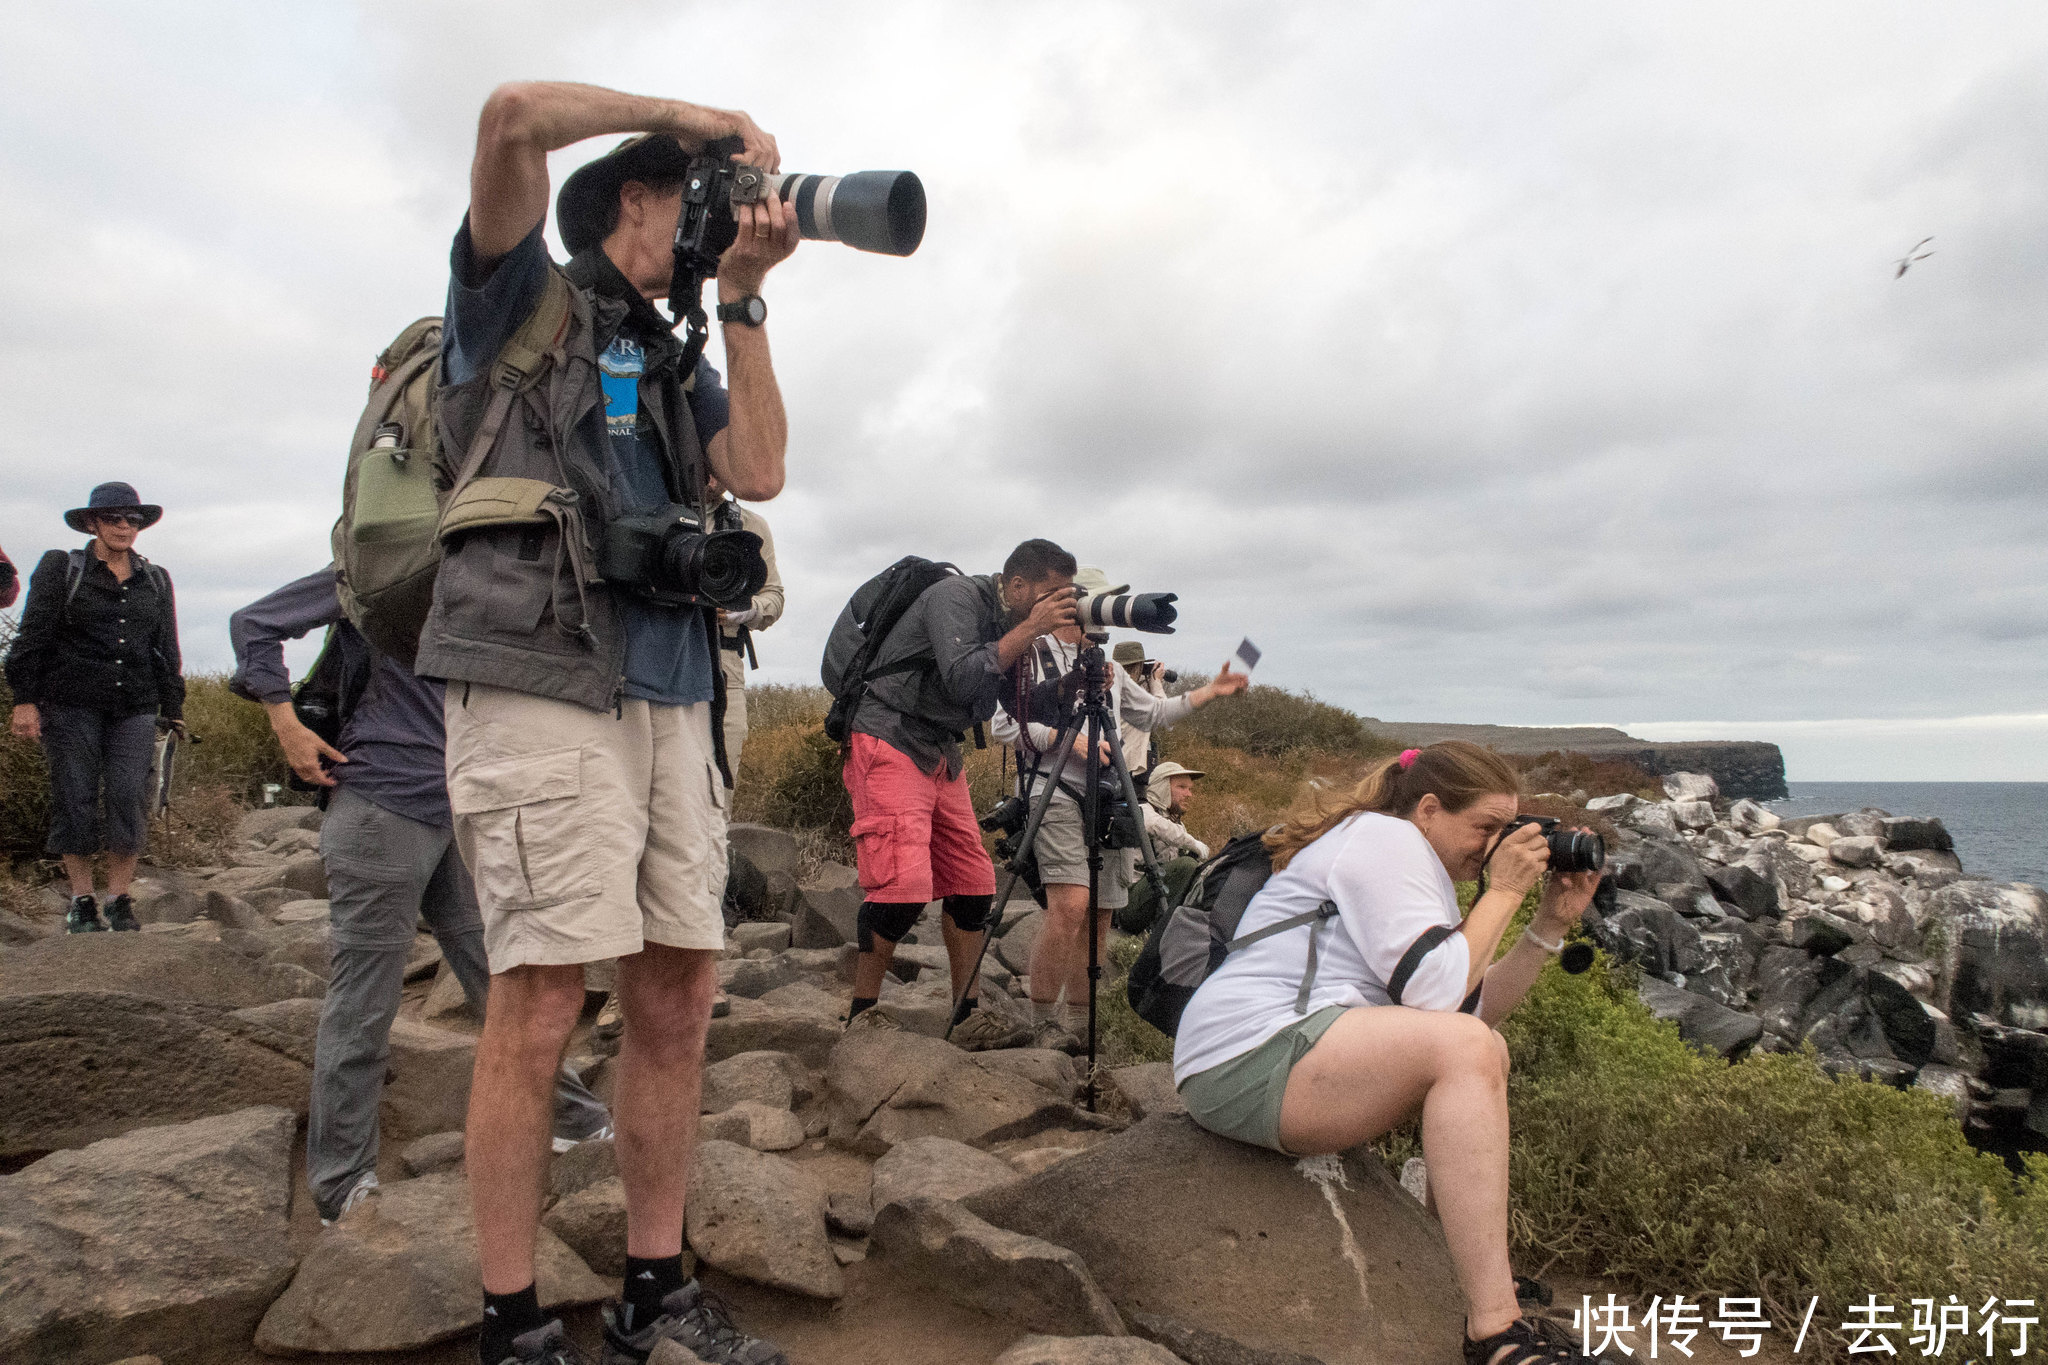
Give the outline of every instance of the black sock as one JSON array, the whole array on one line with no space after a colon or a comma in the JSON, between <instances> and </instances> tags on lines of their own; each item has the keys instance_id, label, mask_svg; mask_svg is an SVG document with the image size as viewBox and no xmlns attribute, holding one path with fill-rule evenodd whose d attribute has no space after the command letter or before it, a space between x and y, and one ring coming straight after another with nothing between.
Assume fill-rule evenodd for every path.
<instances>
[{"instance_id":1,"label":"black sock","mask_svg":"<svg viewBox=\"0 0 2048 1365\"><path fill-rule=\"evenodd\" d=\"M621 1326L629 1334L659 1316L663 1299L686 1283L680 1253L672 1256L656 1258L627 1257L622 1290L624 1309Z\"/></svg>"},{"instance_id":2,"label":"black sock","mask_svg":"<svg viewBox=\"0 0 2048 1365\"><path fill-rule=\"evenodd\" d=\"M852 997L849 1010L848 1019L849 1024L865 1010L878 1004L878 997Z\"/></svg>"},{"instance_id":3,"label":"black sock","mask_svg":"<svg viewBox=\"0 0 2048 1365\"><path fill-rule=\"evenodd\" d=\"M478 1354L484 1365L497 1365L513 1355L512 1338L542 1326L547 1320L542 1313L535 1285L530 1285L511 1294L492 1294L486 1290L483 1320Z\"/></svg>"}]
</instances>

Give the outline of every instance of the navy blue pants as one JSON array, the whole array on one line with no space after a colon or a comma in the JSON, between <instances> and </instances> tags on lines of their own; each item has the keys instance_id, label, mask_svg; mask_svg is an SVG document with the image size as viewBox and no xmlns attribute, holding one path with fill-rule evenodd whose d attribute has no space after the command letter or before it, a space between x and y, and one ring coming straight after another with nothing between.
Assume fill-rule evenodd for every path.
<instances>
[{"instance_id":1,"label":"navy blue pants","mask_svg":"<svg viewBox=\"0 0 2048 1365\"><path fill-rule=\"evenodd\" d=\"M51 830L46 849L51 855L91 855L102 850L120 855L141 854L145 843L147 786L154 751L155 719L153 711L121 715L68 706L43 703L39 708L43 747L50 772L53 800ZM100 816L104 791L104 826Z\"/></svg>"}]
</instances>

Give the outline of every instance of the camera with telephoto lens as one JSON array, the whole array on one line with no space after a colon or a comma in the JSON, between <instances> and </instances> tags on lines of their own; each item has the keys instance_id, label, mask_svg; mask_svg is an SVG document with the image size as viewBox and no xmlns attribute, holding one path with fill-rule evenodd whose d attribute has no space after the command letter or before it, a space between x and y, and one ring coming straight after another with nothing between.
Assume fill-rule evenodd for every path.
<instances>
[{"instance_id":1,"label":"camera with telephoto lens","mask_svg":"<svg viewBox=\"0 0 2048 1365\"><path fill-rule=\"evenodd\" d=\"M1174 633L1173 624L1177 617L1177 593L1118 593L1080 596L1076 604L1078 621L1084 631L1095 633L1114 628L1130 629L1149 633Z\"/></svg>"},{"instance_id":2,"label":"camera with telephoto lens","mask_svg":"<svg viewBox=\"0 0 2048 1365\"><path fill-rule=\"evenodd\" d=\"M1561 829L1556 818L1522 815L1510 822L1503 830L1503 837L1522 826L1535 825L1543 832L1549 851L1549 870L1567 873L1600 871L1605 866L1606 854L1604 839L1596 833Z\"/></svg>"},{"instance_id":3,"label":"camera with telephoto lens","mask_svg":"<svg viewBox=\"0 0 2048 1365\"><path fill-rule=\"evenodd\" d=\"M1028 818L1028 804L1022 795L1012 794L1004 799L979 818L979 827L985 831L1010 835L1021 833Z\"/></svg>"},{"instance_id":4,"label":"camera with telephoto lens","mask_svg":"<svg viewBox=\"0 0 2048 1365\"><path fill-rule=\"evenodd\" d=\"M597 572L606 582L660 605L743 609L766 582L767 568L759 535L744 530L706 531L695 508L682 504L671 504L661 510L620 516L606 526L598 550Z\"/></svg>"},{"instance_id":5,"label":"camera with telephoto lens","mask_svg":"<svg viewBox=\"0 0 2048 1365\"><path fill-rule=\"evenodd\" d=\"M916 252L927 224L924 187L915 173L907 171L866 171L843 176L808 174L775 174L737 160L743 145L738 137L708 142L702 154L692 159L685 177L682 209L674 242L675 255L686 271L706 279L716 277L720 254L737 238L736 207L778 197L794 214L802 238L838 242L866 251L902 257Z\"/></svg>"}]
</instances>

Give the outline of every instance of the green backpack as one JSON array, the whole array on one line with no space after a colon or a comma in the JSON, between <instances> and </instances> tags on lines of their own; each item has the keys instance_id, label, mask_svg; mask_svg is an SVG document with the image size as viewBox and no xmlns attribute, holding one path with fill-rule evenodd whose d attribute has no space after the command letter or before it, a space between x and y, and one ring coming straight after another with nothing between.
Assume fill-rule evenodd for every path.
<instances>
[{"instance_id":1,"label":"green backpack","mask_svg":"<svg viewBox=\"0 0 2048 1365\"><path fill-rule=\"evenodd\" d=\"M493 367L495 394L459 471L444 468L434 408L440 385L442 318L424 317L406 327L378 357L372 369L369 398L351 440L343 491L343 509L331 535L339 597L346 617L376 649L411 667L430 606L442 550L442 509L474 479L518 396L540 381L567 331L571 315L569 284L559 271L550 269L540 303L503 347Z\"/></svg>"}]
</instances>

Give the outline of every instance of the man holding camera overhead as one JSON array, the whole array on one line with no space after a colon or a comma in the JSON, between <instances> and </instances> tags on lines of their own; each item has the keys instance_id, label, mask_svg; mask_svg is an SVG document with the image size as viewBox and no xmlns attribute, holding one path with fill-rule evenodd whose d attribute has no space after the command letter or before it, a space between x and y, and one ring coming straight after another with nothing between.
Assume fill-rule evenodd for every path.
<instances>
[{"instance_id":1,"label":"man holding camera overhead","mask_svg":"<svg viewBox=\"0 0 2048 1365\"><path fill-rule=\"evenodd\" d=\"M1031 850L1045 894L1046 918L1033 950L1029 975L1035 1046L1079 1052L1087 1018L1089 903L1088 847L1080 802L1086 782L1086 730L1077 733ZM1249 676L1233 672L1227 661L1215 679L1203 687L1174 697L1157 696L1119 667L1109 671L1121 729L1151 731L1170 725L1215 699L1240 693L1249 685ZM1021 725L1003 708L989 727L993 738L1017 747L1020 778L1027 796L1058 767L1057 727L1034 722ZM1137 866L1137 849L1105 849L1096 890L1095 934L1106 937L1110 912L1125 906ZM1077 623L1039 639L1025 663L1027 681L1036 685L1072 672L1086 639ZM1073 581L1086 597L1110 597L1129 592L1128 586L1111 586L1100 569L1082 565ZM1110 771L1112 739L1100 740L1099 762L1105 775Z\"/></svg>"},{"instance_id":2,"label":"man holding camera overhead","mask_svg":"<svg viewBox=\"0 0 2048 1365\"><path fill-rule=\"evenodd\" d=\"M467 1161L485 1296L483 1365L583 1360L537 1303L533 1257L548 1164L549 1100L560 1055L584 1005L583 963L616 956L625 1027L614 1108L617 1158L628 1204L625 1290L607 1313L605 1365L639 1365L662 1339L675 1339L704 1361L775 1365L782 1353L742 1333L681 1269L684 1203L698 1122L702 1062L723 931L727 765L722 751L717 626L711 607L650 590L606 566L613 531L637 514L703 513L708 476L746 500L772 499L783 488L786 424L763 325L762 279L797 246L798 223L777 199L737 207L735 236L716 269L730 389L674 335L651 301L668 296L690 159L714 139L738 138L744 162L776 171L777 145L746 114L570 84L502 85L481 110L468 213L455 238L442 356L441 445L457 475L441 522L446 547L418 654L418 673L445 680L449 789L457 839L477 885L492 981L469 1110ZM637 134L568 177L555 206L570 261L557 267L541 238L549 200L548 152L595 136ZM498 358L530 319L555 319L544 380L511 396Z\"/></svg>"}]
</instances>

